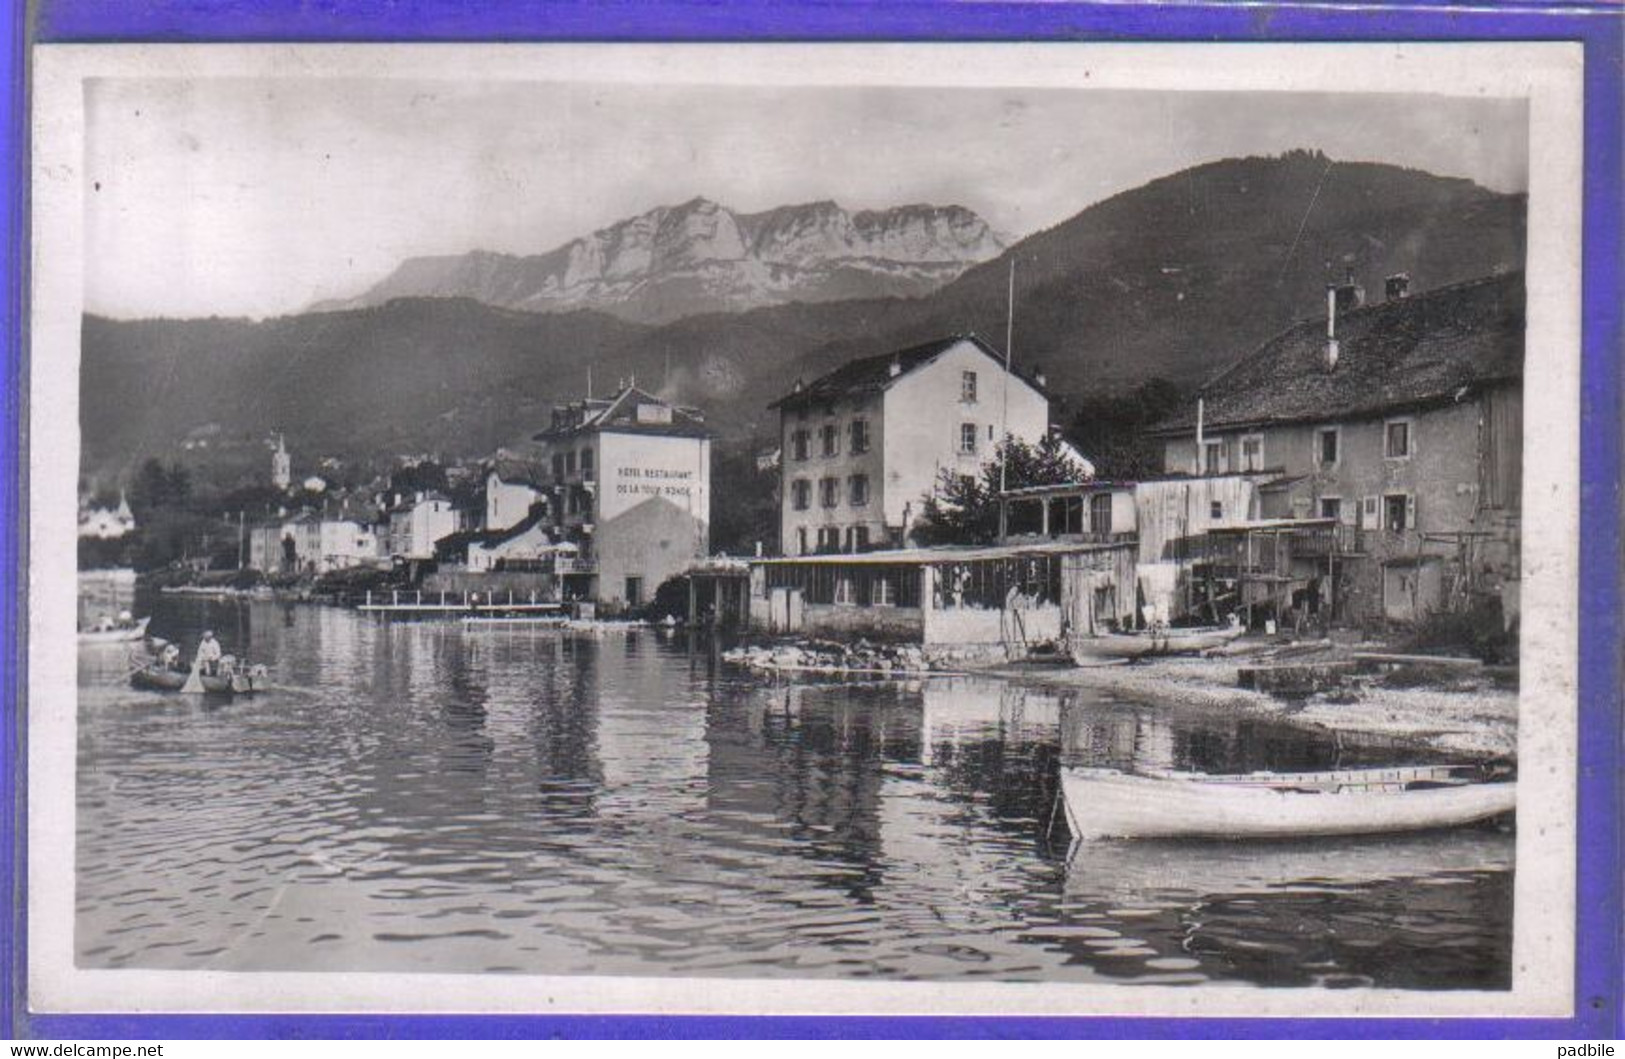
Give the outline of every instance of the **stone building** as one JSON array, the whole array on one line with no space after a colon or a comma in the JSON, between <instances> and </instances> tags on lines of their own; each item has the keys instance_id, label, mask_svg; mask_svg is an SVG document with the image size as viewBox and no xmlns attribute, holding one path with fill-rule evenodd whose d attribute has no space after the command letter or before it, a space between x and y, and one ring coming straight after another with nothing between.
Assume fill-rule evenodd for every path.
<instances>
[{"instance_id":1,"label":"stone building","mask_svg":"<svg viewBox=\"0 0 1625 1059\"><path fill-rule=\"evenodd\" d=\"M904 545L926 497L936 489L943 471L976 476L1004 434L1036 445L1048 429L1049 404L1041 376L1006 372L1003 357L975 336L954 336L915 347L852 361L775 401L781 422L781 552L792 556L860 551Z\"/></svg>"},{"instance_id":2,"label":"stone building","mask_svg":"<svg viewBox=\"0 0 1625 1059\"><path fill-rule=\"evenodd\" d=\"M1152 430L1164 443L1166 471L1194 476L1243 473L1257 480L1261 519L1331 522L1338 536L1332 597L1339 619L1409 621L1486 596L1500 596L1509 616L1516 614L1522 493L1522 388L1525 322L1523 274L1511 272L1412 295L1406 276L1390 277L1382 303L1365 305L1362 290L1351 283L1329 288L1326 312L1283 331L1205 385L1194 402Z\"/></svg>"},{"instance_id":3,"label":"stone building","mask_svg":"<svg viewBox=\"0 0 1625 1059\"><path fill-rule=\"evenodd\" d=\"M610 398L578 401L555 409L550 428L534 436L541 465L550 470L546 526L553 540L576 546L575 556L556 560L564 598L595 601L614 610L648 603L659 585L707 554L709 541L711 436L699 410L676 406L631 385L624 385Z\"/></svg>"}]
</instances>

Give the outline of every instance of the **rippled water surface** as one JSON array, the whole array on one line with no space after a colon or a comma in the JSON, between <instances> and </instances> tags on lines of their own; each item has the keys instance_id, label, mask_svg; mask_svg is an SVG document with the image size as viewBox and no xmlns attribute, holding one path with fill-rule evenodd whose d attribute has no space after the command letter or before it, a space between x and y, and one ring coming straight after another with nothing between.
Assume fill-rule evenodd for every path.
<instances>
[{"instance_id":1,"label":"rippled water surface","mask_svg":"<svg viewBox=\"0 0 1625 1059\"><path fill-rule=\"evenodd\" d=\"M337 609L155 600L152 632L191 644L206 623L234 650L271 664L279 689L252 699L200 700L129 690L123 648L86 650L80 660L76 949L80 966L207 969L450 971L1155 982L1247 981L1267 985L1505 988L1509 984L1512 835L1490 828L1381 840L1267 844L1094 843L1069 858L1065 823L1052 811L1061 762L1127 761L1224 771L1388 762L1394 751L1317 742L1296 730L961 677L906 683L777 684L720 663L713 642L648 631L591 638L551 631L376 621Z\"/></svg>"}]
</instances>

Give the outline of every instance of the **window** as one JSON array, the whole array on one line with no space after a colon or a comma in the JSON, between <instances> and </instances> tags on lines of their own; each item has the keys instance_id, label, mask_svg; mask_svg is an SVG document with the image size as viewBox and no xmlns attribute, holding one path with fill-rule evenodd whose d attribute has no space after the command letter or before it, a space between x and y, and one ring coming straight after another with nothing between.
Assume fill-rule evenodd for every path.
<instances>
[{"instance_id":1,"label":"window","mask_svg":"<svg viewBox=\"0 0 1625 1059\"><path fill-rule=\"evenodd\" d=\"M564 468L566 475L573 474L576 469L576 454L573 450L564 454Z\"/></svg>"},{"instance_id":2,"label":"window","mask_svg":"<svg viewBox=\"0 0 1625 1059\"><path fill-rule=\"evenodd\" d=\"M849 449L852 454L861 454L867 452L869 448L869 433L867 419L853 419L850 424L850 440Z\"/></svg>"},{"instance_id":3,"label":"window","mask_svg":"<svg viewBox=\"0 0 1625 1059\"><path fill-rule=\"evenodd\" d=\"M1383 509L1384 527L1393 532L1402 532L1413 528L1414 516L1414 499L1406 494L1390 494L1383 497Z\"/></svg>"},{"instance_id":4,"label":"window","mask_svg":"<svg viewBox=\"0 0 1625 1059\"><path fill-rule=\"evenodd\" d=\"M1224 464L1224 445L1223 440L1209 441L1204 442L1203 465L1203 473L1210 474L1222 473L1225 469Z\"/></svg>"},{"instance_id":5,"label":"window","mask_svg":"<svg viewBox=\"0 0 1625 1059\"><path fill-rule=\"evenodd\" d=\"M865 525L858 525L851 528L851 539L850 550L855 552L867 550L870 542L869 527Z\"/></svg>"},{"instance_id":6,"label":"window","mask_svg":"<svg viewBox=\"0 0 1625 1059\"><path fill-rule=\"evenodd\" d=\"M821 527L818 531L818 551L821 553L838 552L840 547L840 530L836 527Z\"/></svg>"},{"instance_id":7,"label":"window","mask_svg":"<svg viewBox=\"0 0 1625 1059\"><path fill-rule=\"evenodd\" d=\"M856 603L856 596L853 579L849 576L839 576L836 581L834 596L834 603L838 605L852 605Z\"/></svg>"},{"instance_id":8,"label":"window","mask_svg":"<svg viewBox=\"0 0 1625 1059\"><path fill-rule=\"evenodd\" d=\"M552 471L555 479L561 479L564 475L564 467L563 454L557 453L551 457Z\"/></svg>"},{"instance_id":9,"label":"window","mask_svg":"<svg viewBox=\"0 0 1625 1059\"><path fill-rule=\"evenodd\" d=\"M1223 512L1223 505L1221 501L1213 500L1210 506L1210 517L1214 520L1220 520L1224 517Z\"/></svg>"},{"instance_id":10,"label":"window","mask_svg":"<svg viewBox=\"0 0 1625 1059\"><path fill-rule=\"evenodd\" d=\"M1241 438L1241 471L1260 471L1264 469L1264 438L1260 435L1252 435Z\"/></svg>"},{"instance_id":11,"label":"window","mask_svg":"<svg viewBox=\"0 0 1625 1059\"><path fill-rule=\"evenodd\" d=\"M895 606L897 599L897 588L894 582L897 575L887 572L880 572L875 577L872 584L872 596L871 601L874 606Z\"/></svg>"},{"instance_id":12,"label":"window","mask_svg":"<svg viewBox=\"0 0 1625 1059\"><path fill-rule=\"evenodd\" d=\"M643 602L642 595L643 578L638 576L625 577L625 601L630 606L639 606Z\"/></svg>"},{"instance_id":13,"label":"window","mask_svg":"<svg viewBox=\"0 0 1625 1059\"><path fill-rule=\"evenodd\" d=\"M1387 458L1408 458L1411 454L1410 420L1390 421L1385 425L1385 454Z\"/></svg>"},{"instance_id":14,"label":"window","mask_svg":"<svg viewBox=\"0 0 1625 1059\"><path fill-rule=\"evenodd\" d=\"M835 424L826 424L821 428L822 454L827 457L836 456L839 452L839 430Z\"/></svg>"},{"instance_id":15,"label":"window","mask_svg":"<svg viewBox=\"0 0 1625 1059\"><path fill-rule=\"evenodd\" d=\"M977 373L973 371L963 371L961 385L961 401L967 403L975 403L978 398L978 388Z\"/></svg>"},{"instance_id":16,"label":"window","mask_svg":"<svg viewBox=\"0 0 1625 1059\"><path fill-rule=\"evenodd\" d=\"M1110 493L1096 493L1089 498L1089 530L1091 534L1105 535L1111 533L1113 499Z\"/></svg>"},{"instance_id":17,"label":"window","mask_svg":"<svg viewBox=\"0 0 1625 1059\"><path fill-rule=\"evenodd\" d=\"M1319 514L1321 518L1341 519L1342 513L1342 499L1334 497L1322 497L1319 504Z\"/></svg>"},{"instance_id":18,"label":"window","mask_svg":"<svg viewBox=\"0 0 1625 1059\"><path fill-rule=\"evenodd\" d=\"M809 432L804 429L798 429L791 434L791 450L793 459L800 461L808 460L809 453Z\"/></svg>"},{"instance_id":19,"label":"window","mask_svg":"<svg viewBox=\"0 0 1625 1059\"><path fill-rule=\"evenodd\" d=\"M822 507L827 508L837 507L838 502L838 492L839 482L837 478L827 477L820 480L820 502Z\"/></svg>"},{"instance_id":20,"label":"window","mask_svg":"<svg viewBox=\"0 0 1625 1059\"><path fill-rule=\"evenodd\" d=\"M807 510L810 505L810 482L805 479L797 479L792 482L791 492L794 510L801 511Z\"/></svg>"},{"instance_id":21,"label":"window","mask_svg":"<svg viewBox=\"0 0 1625 1059\"><path fill-rule=\"evenodd\" d=\"M975 424L967 423L961 425L960 434L959 453L964 454L975 454L977 450L977 432Z\"/></svg>"},{"instance_id":22,"label":"window","mask_svg":"<svg viewBox=\"0 0 1625 1059\"><path fill-rule=\"evenodd\" d=\"M1380 518L1380 507L1379 498L1374 496L1367 496L1362 499L1359 521L1360 527L1374 529L1379 528Z\"/></svg>"},{"instance_id":23,"label":"window","mask_svg":"<svg viewBox=\"0 0 1625 1059\"><path fill-rule=\"evenodd\" d=\"M808 554L808 539L806 527L798 527L796 531L797 543L797 554L802 555Z\"/></svg>"},{"instance_id":24,"label":"window","mask_svg":"<svg viewBox=\"0 0 1625 1059\"><path fill-rule=\"evenodd\" d=\"M590 449L581 450L580 457L580 465L583 477L589 480L593 478L594 468L594 452Z\"/></svg>"},{"instance_id":25,"label":"window","mask_svg":"<svg viewBox=\"0 0 1625 1059\"><path fill-rule=\"evenodd\" d=\"M1338 461L1340 436L1337 428L1324 428L1317 433L1317 462L1323 465L1335 465Z\"/></svg>"},{"instance_id":26,"label":"window","mask_svg":"<svg viewBox=\"0 0 1625 1059\"><path fill-rule=\"evenodd\" d=\"M848 481L849 489L849 502L851 506L856 507L866 506L869 499L869 480L867 475L857 474L850 477Z\"/></svg>"}]
</instances>

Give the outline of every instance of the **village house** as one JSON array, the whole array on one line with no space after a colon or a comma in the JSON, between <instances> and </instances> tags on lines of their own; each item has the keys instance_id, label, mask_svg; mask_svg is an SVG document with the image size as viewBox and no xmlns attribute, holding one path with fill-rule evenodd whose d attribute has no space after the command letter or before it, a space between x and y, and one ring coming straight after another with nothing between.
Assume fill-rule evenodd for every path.
<instances>
[{"instance_id":1,"label":"village house","mask_svg":"<svg viewBox=\"0 0 1625 1059\"><path fill-rule=\"evenodd\" d=\"M530 518L535 507L546 502L548 491L548 480L545 467L516 459L499 459L492 462L486 473L484 490L485 500L482 528L488 531L501 531L509 529Z\"/></svg>"},{"instance_id":2,"label":"village house","mask_svg":"<svg viewBox=\"0 0 1625 1059\"><path fill-rule=\"evenodd\" d=\"M378 542L372 525L363 517L321 515L311 512L302 512L296 515L267 520L247 528L246 567L268 573L325 573L378 561Z\"/></svg>"},{"instance_id":3,"label":"village house","mask_svg":"<svg viewBox=\"0 0 1625 1059\"><path fill-rule=\"evenodd\" d=\"M1524 351L1524 284L1518 272L1412 294L1407 275L1388 277L1382 303L1366 305L1363 290L1351 282L1328 288L1326 311L1275 336L1201 388L1196 402L1152 429L1163 442L1167 472L1195 476L1242 474L1257 480L1259 527L1233 527L1242 537L1213 539L1244 566L1263 567L1264 533L1272 536L1268 558L1286 591L1305 591L1333 605L1338 619L1410 621L1487 596L1500 596L1508 616L1516 614L1521 510L1522 386ZM1300 523L1297 552L1316 561L1305 566L1275 550L1284 523Z\"/></svg>"},{"instance_id":4,"label":"village house","mask_svg":"<svg viewBox=\"0 0 1625 1059\"><path fill-rule=\"evenodd\" d=\"M78 537L105 540L123 538L137 527L126 496L121 491L119 503L116 508L92 507L82 500L78 518Z\"/></svg>"},{"instance_id":5,"label":"village house","mask_svg":"<svg viewBox=\"0 0 1625 1059\"><path fill-rule=\"evenodd\" d=\"M1003 435L1037 444L1048 429L1049 404L1040 374L1008 373L1001 355L975 336L954 336L923 345L853 361L787 394L770 406L780 412L781 552L789 557L903 547L921 511L922 500L937 489L943 471L969 476L979 474Z\"/></svg>"},{"instance_id":6,"label":"village house","mask_svg":"<svg viewBox=\"0 0 1625 1059\"><path fill-rule=\"evenodd\" d=\"M554 562L565 599L594 601L614 609L644 605L661 583L680 574L709 551L711 435L697 409L679 407L626 383L611 398L589 398L556 408L550 428L535 435L542 465L550 470L544 527L553 541L576 548L573 555L563 550Z\"/></svg>"}]
</instances>

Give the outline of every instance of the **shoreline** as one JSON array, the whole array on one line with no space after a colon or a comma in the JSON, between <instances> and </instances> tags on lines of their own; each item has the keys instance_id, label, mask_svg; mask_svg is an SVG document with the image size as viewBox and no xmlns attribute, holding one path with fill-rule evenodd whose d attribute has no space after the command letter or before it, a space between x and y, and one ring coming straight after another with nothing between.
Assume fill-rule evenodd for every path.
<instances>
[{"instance_id":1,"label":"shoreline","mask_svg":"<svg viewBox=\"0 0 1625 1059\"><path fill-rule=\"evenodd\" d=\"M779 646L734 649L726 660L753 672L787 678L849 675L905 681L941 676L981 676L1044 689L1096 690L1178 710L1216 712L1266 719L1315 731L1377 737L1430 752L1499 763L1516 763L1518 691L1496 685L1486 672L1451 673L1442 671L1414 684L1378 674L1364 675L1333 689L1299 697L1281 697L1239 686L1241 668L1270 661L1266 652L1216 657L1176 657L1084 668L1068 664L1013 662L945 667L927 664L838 665L821 659L805 665L801 647ZM1318 646L1311 656L1295 653L1291 661L1316 664L1347 659L1347 652L1333 646Z\"/></svg>"}]
</instances>

